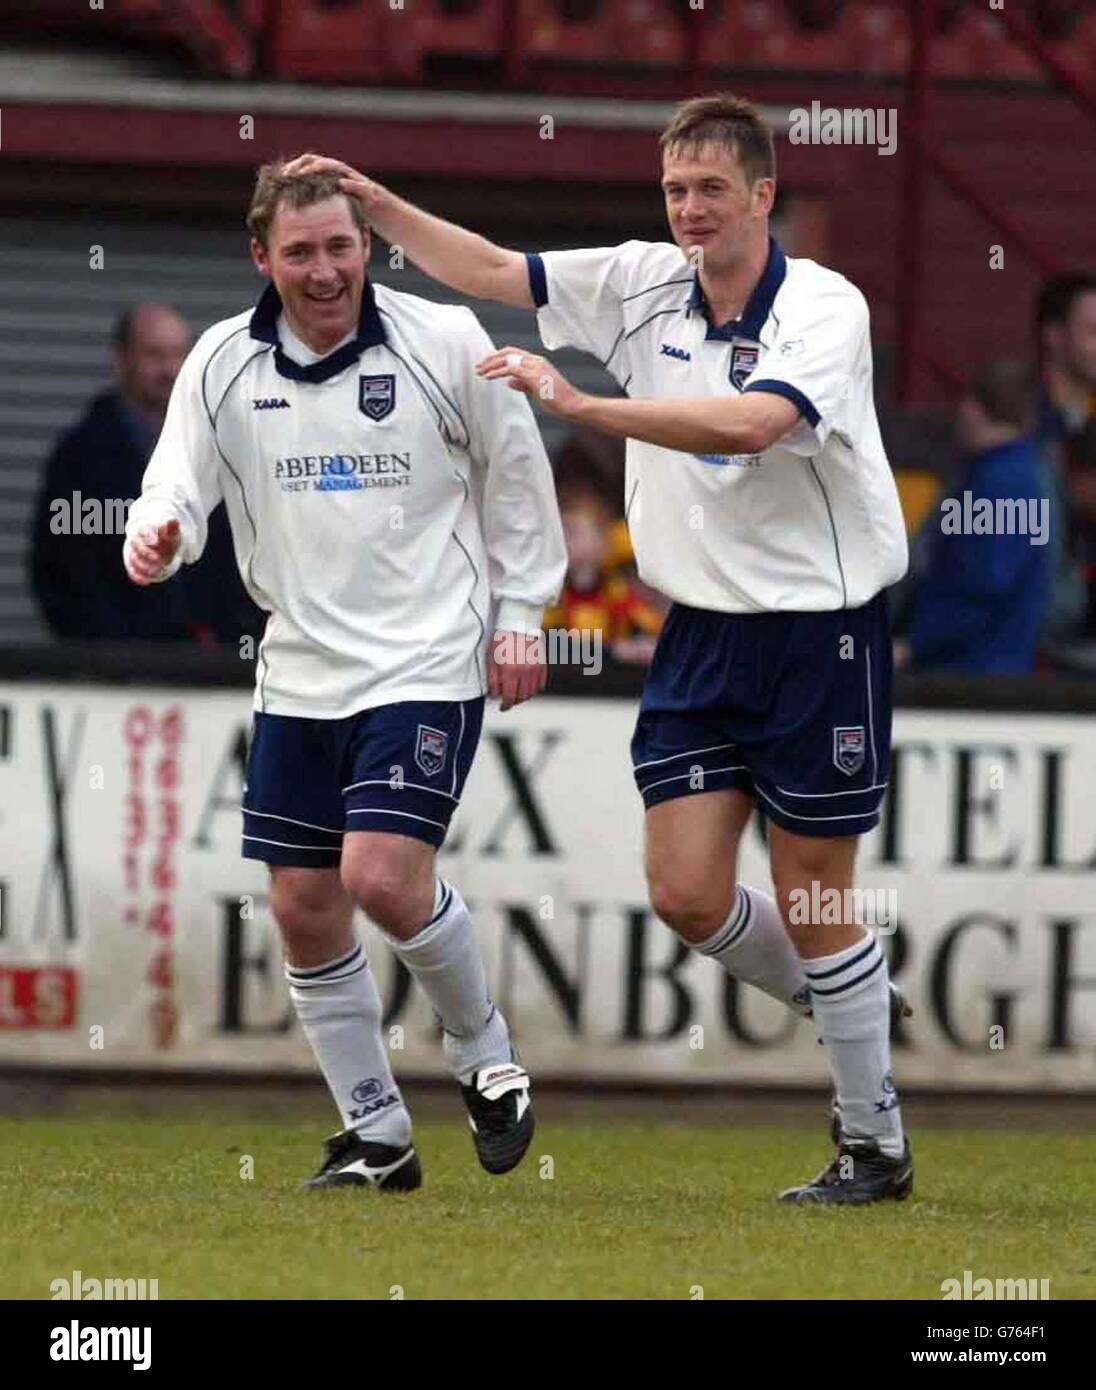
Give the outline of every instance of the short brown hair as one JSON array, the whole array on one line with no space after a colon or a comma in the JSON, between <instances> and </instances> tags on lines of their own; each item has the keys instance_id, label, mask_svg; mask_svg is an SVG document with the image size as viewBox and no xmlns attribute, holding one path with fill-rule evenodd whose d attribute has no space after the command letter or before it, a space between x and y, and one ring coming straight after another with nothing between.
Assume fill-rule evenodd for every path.
<instances>
[{"instance_id":1,"label":"short brown hair","mask_svg":"<svg viewBox=\"0 0 1096 1390\"><path fill-rule=\"evenodd\" d=\"M1033 385L1033 373L1028 365L1016 359L999 358L984 362L972 376L967 386L966 394L980 405L991 421L1023 431L1032 426L1030 399Z\"/></svg>"},{"instance_id":2,"label":"short brown hair","mask_svg":"<svg viewBox=\"0 0 1096 1390\"><path fill-rule=\"evenodd\" d=\"M721 144L735 155L750 185L759 178L776 178L776 161L772 131L753 102L727 93L689 99L678 106L670 123L662 134L660 143L663 153L692 149L708 142Z\"/></svg>"},{"instance_id":3,"label":"short brown hair","mask_svg":"<svg viewBox=\"0 0 1096 1390\"><path fill-rule=\"evenodd\" d=\"M1085 271L1073 271L1052 276L1045 280L1039 292L1036 307L1036 317L1037 327L1042 328L1049 324L1060 326L1067 322L1078 299L1087 294L1096 292L1096 274Z\"/></svg>"},{"instance_id":4,"label":"short brown hair","mask_svg":"<svg viewBox=\"0 0 1096 1390\"><path fill-rule=\"evenodd\" d=\"M336 197L344 197L348 203L353 221L364 238L369 229L360 201L340 188L338 175L327 173L305 173L288 176L284 173L286 161L280 159L259 168L246 220L247 229L266 248L276 212L283 203L296 210Z\"/></svg>"}]
</instances>

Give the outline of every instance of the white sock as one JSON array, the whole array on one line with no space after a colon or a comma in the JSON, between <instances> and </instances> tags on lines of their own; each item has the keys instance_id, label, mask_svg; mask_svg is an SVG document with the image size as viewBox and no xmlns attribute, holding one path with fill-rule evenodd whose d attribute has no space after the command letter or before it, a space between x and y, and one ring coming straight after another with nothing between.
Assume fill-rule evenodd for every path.
<instances>
[{"instance_id":1,"label":"white sock","mask_svg":"<svg viewBox=\"0 0 1096 1390\"><path fill-rule=\"evenodd\" d=\"M825 1044L836 1087L842 1130L849 1136L876 1138L882 1151L892 1157L901 1157L904 1139L901 1114L891 1072L890 1049L890 991L887 964L876 938L868 933L859 942L836 953L804 962L815 1018Z\"/></svg>"},{"instance_id":2,"label":"white sock","mask_svg":"<svg viewBox=\"0 0 1096 1390\"><path fill-rule=\"evenodd\" d=\"M443 1035L443 1050L453 1073L463 1085L470 1085L476 1073L482 1069L510 1062L512 1055L511 1042L507 1022L497 1006L492 1006L492 1011L485 1025L478 1034L468 1037L456 1035L446 1030Z\"/></svg>"},{"instance_id":3,"label":"white sock","mask_svg":"<svg viewBox=\"0 0 1096 1390\"><path fill-rule=\"evenodd\" d=\"M443 1046L452 1070L462 1084L469 1084L475 1072L485 1066L507 1063L511 1060L510 1038L505 1019L490 999L482 959L465 902L455 888L438 878L433 918L408 941L386 936L393 950L427 995L445 1031Z\"/></svg>"},{"instance_id":4,"label":"white sock","mask_svg":"<svg viewBox=\"0 0 1096 1390\"><path fill-rule=\"evenodd\" d=\"M799 1014L807 1016L811 1008L806 974L773 898L754 888L738 885L730 914L725 924L710 938L695 948L701 954L716 959L729 975L752 985L780 1001Z\"/></svg>"},{"instance_id":5,"label":"white sock","mask_svg":"<svg viewBox=\"0 0 1096 1390\"><path fill-rule=\"evenodd\" d=\"M352 1129L371 1142L403 1147L411 1141L411 1120L393 1076L381 1032L382 1004L360 942L348 953L320 967L284 967L290 995L304 1031L342 1117L344 1129Z\"/></svg>"}]
</instances>

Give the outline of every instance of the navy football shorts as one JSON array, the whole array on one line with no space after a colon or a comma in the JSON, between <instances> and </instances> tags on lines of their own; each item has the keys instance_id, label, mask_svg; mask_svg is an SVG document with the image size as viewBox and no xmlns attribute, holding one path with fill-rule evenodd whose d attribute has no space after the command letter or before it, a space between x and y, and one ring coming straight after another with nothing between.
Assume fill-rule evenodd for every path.
<instances>
[{"instance_id":1,"label":"navy football shorts","mask_svg":"<svg viewBox=\"0 0 1096 1390\"><path fill-rule=\"evenodd\" d=\"M885 593L860 608L823 612L727 614L673 605L657 644L632 742L633 772L647 809L673 798L727 788L748 792L770 819L789 832L809 836L858 835L876 827L889 773L892 666L890 622Z\"/></svg>"},{"instance_id":2,"label":"navy football shorts","mask_svg":"<svg viewBox=\"0 0 1096 1390\"><path fill-rule=\"evenodd\" d=\"M345 831L377 831L401 834L441 846L479 744L485 701L480 697L460 702L405 701L372 708L346 718L326 720L255 713L243 803L243 856L275 864L303 867L338 867Z\"/></svg>"}]
</instances>

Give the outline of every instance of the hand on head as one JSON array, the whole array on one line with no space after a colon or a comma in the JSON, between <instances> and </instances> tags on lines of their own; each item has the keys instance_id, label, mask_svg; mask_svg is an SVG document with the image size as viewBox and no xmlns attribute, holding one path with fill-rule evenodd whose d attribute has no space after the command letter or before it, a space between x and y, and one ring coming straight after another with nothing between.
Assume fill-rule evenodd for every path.
<instances>
[{"instance_id":1,"label":"hand on head","mask_svg":"<svg viewBox=\"0 0 1096 1390\"><path fill-rule=\"evenodd\" d=\"M287 163L284 167L283 173L288 176L319 173L337 175L344 192L358 198L367 211L379 186L346 163L332 158L308 152Z\"/></svg>"}]
</instances>

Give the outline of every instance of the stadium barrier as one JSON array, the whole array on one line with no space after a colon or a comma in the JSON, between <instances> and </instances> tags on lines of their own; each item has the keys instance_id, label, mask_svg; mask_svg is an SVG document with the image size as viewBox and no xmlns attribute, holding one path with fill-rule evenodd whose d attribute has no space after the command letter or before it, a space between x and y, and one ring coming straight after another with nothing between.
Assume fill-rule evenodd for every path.
<instances>
[{"instance_id":1,"label":"stadium barrier","mask_svg":"<svg viewBox=\"0 0 1096 1390\"><path fill-rule=\"evenodd\" d=\"M230 653L111 649L97 646L0 653L0 1065L294 1074L314 1067L289 1008L263 865L240 858L240 800L250 706L250 669ZM859 885L888 908L876 926L915 1011L897 1037L896 1065L906 1086L1039 1092L1096 1090L1095 686L1054 680L921 680L900 682L892 778L882 824L861 849ZM577 672L554 671L550 692L505 715L490 711L478 757L439 866L472 905L491 983L534 1070L543 1077L659 1083L826 1084L825 1060L814 1029L766 998L732 986L712 963L689 954L651 914L643 888L642 813L627 759L637 688L636 672L606 668L595 684ZM436 1029L427 1005L367 924L366 939L384 998L396 1070L402 1077L444 1075ZM763 823L754 820L742 846L740 878L768 887Z\"/></svg>"}]
</instances>

